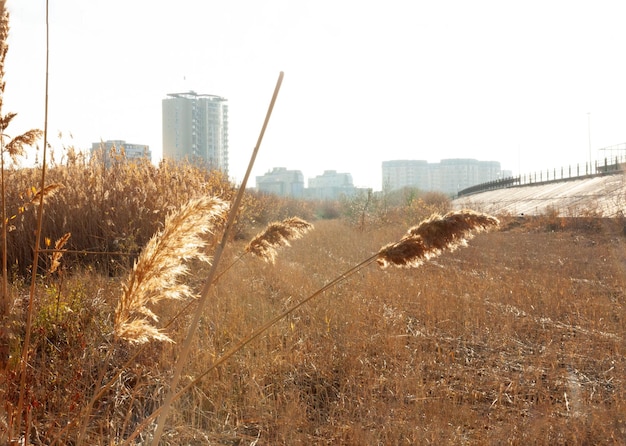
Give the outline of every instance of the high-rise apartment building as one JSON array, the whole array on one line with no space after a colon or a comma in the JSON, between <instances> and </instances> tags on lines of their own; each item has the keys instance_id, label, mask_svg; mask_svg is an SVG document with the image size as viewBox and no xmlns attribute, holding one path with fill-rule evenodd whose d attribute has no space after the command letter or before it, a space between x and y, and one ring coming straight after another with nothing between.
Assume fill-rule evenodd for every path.
<instances>
[{"instance_id":1,"label":"high-rise apartment building","mask_svg":"<svg viewBox=\"0 0 626 446\"><path fill-rule=\"evenodd\" d=\"M209 169L219 170L228 175L228 105L226 99L215 95L200 94L190 91L186 93L172 93L162 100L162 107L163 157L176 160L185 160L195 163L205 163Z\"/></svg>"}]
</instances>

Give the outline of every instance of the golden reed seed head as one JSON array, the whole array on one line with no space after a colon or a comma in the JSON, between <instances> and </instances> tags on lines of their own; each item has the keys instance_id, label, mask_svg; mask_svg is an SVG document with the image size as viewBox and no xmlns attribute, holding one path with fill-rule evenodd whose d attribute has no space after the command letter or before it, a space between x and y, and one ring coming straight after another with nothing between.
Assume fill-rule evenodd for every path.
<instances>
[{"instance_id":1,"label":"golden reed seed head","mask_svg":"<svg viewBox=\"0 0 626 446\"><path fill-rule=\"evenodd\" d=\"M42 192L41 190L37 191L31 198L30 203L37 204L43 195L44 203L46 199L50 198L56 194L63 186L62 184L55 183L57 184L52 184L45 187Z\"/></svg>"},{"instance_id":2,"label":"golden reed seed head","mask_svg":"<svg viewBox=\"0 0 626 446\"><path fill-rule=\"evenodd\" d=\"M180 282L180 278L189 273L187 262L193 259L210 263L211 259L204 252L208 244L206 234L211 233L215 226L215 222L221 220L229 205L222 200L214 197L202 197L191 200L177 211L167 216L163 230L154 235L143 249L126 281L122 285L122 294L116 310L115 319L115 333L117 337L132 343L143 343L152 340L172 340L150 323L158 320L158 316L147 307L166 299L181 299L194 297L192 290L186 285Z\"/></svg>"},{"instance_id":3,"label":"golden reed seed head","mask_svg":"<svg viewBox=\"0 0 626 446\"><path fill-rule=\"evenodd\" d=\"M443 216L436 214L409 229L407 233L400 241L386 245L378 252L377 262L383 269L390 265L407 268L420 266L425 260L438 255L445 250L453 250L460 246L465 246L469 240L477 233L482 232L499 225L498 218L470 210L462 210L449 212Z\"/></svg>"},{"instance_id":4,"label":"golden reed seed head","mask_svg":"<svg viewBox=\"0 0 626 446\"><path fill-rule=\"evenodd\" d=\"M9 141L6 145L5 150L14 161L18 156L24 155L25 151L25 146L32 146L43 134L42 130L37 129L33 129L15 137ZM3 125L8 125L8 123L4 121Z\"/></svg>"},{"instance_id":5,"label":"golden reed seed head","mask_svg":"<svg viewBox=\"0 0 626 446\"><path fill-rule=\"evenodd\" d=\"M53 273L59 268L60 264L60 260L63 255L63 251L61 250L65 245L71 236L71 233L68 232L60 238L55 242L55 252L51 256L51 264L49 272Z\"/></svg>"},{"instance_id":6,"label":"golden reed seed head","mask_svg":"<svg viewBox=\"0 0 626 446\"><path fill-rule=\"evenodd\" d=\"M249 252L269 263L274 263L277 253L278 248L284 246L290 246L289 241L301 238L304 234L313 229L313 225L297 217L292 217L279 222L275 222L271 223L260 233L252 239L244 249L245 252Z\"/></svg>"},{"instance_id":7,"label":"golden reed seed head","mask_svg":"<svg viewBox=\"0 0 626 446\"><path fill-rule=\"evenodd\" d=\"M378 252L377 262L383 269L391 265L398 267L410 268L419 266L433 253L428 251L423 241L420 237L412 236L405 236L400 241L389 244L385 246Z\"/></svg>"}]
</instances>

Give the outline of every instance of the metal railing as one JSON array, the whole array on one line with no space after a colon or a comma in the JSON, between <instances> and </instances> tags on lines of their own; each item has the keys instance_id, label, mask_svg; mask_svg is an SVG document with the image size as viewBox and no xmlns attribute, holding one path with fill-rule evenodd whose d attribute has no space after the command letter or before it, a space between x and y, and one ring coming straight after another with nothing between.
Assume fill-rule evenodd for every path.
<instances>
[{"instance_id":1,"label":"metal railing","mask_svg":"<svg viewBox=\"0 0 626 446\"><path fill-rule=\"evenodd\" d=\"M458 197L465 196L481 192L519 186L544 184L552 182L565 181L584 178L621 173L626 170L626 156L614 156L616 157L606 158L602 161L596 160L592 165L588 162L583 165L579 164L572 166L542 170L528 174L521 175L499 179L475 185L464 189L458 192Z\"/></svg>"}]
</instances>

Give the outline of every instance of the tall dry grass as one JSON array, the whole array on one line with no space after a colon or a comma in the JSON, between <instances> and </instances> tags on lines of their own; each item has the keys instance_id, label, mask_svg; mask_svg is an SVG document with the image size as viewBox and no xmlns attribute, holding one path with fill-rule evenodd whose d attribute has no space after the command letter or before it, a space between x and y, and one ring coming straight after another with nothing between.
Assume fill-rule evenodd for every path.
<instances>
[{"instance_id":1,"label":"tall dry grass","mask_svg":"<svg viewBox=\"0 0 626 446\"><path fill-rule=\"evenodd\" d=\"M435 216L410 229L399 241L385 246L375 253L330 281L313 293L261 324L251 333L213 361L209 367L177 393L173 393L174 384L168 395L172 395L166 402L142 422L124 444L129 444L144 430L154 417L158 415L161 422L165 419L167 412L162 412L161 408L167 410L170 404L182 396L208 374L305 304L359 272L375 261L384 267L390 264L395 266L410 267L419 266L424 260L439 255L444 249L453 250L460 245L465 244L467 239L472 237L474 232L480 232L499 224L498 220L493 217L467 210L449 213L443 216ZM288 238L298 238L311 227L308 223L293 217L285 222L271 224L267 229L252 240L245 248L246 252L256 252L259 256L272 263L275 261L275 246L283 246L288 243ZM162 434L158 427L163 425L159 422L152 443L158 442Z\"/></svg>"},{"instance_id":2,"label":"tall dry grass","mask_svg":"<svg viewBox=\"0 0 626 446\"><path fill-rule=\"evenodd\" d=\"M89 158L82 154L76 154L71 146L57 149L57 156L64 164L51 164L47 176L50 183L64 186L47 201L43 224L43 236L56 240L68 231L73 235L66 248L65 258L113 276L122 275L131 267L140 250L162 225L165 215L197 196L219 196L228 201L234 197L234 185L222 174L216 171L208 172L189 164L164 161L157 166L144 159L128 161L120 148L109 157L115 162L106 167L100 155ZM37 190L37 180L41 172L39 168L14 168L7 171L10 185L6 192L6 199L9 228L7 247L9 276L25 275L32 263L32 235L36 221L33 207L29 204ZM296 215L309 220L314 214L313 203L298 202L248 191L243 198L243 212L237 219L233 238L249 240L259 229L272 221L281 220Z\"/></svg>"},{"instance_id":3,"label":"tall dry grass","mask_svg":"<svg viewBox=\"0 0 626 446\"><path fill-rule=\"evenodd\" d=\"M622 386L607 385L624 379L613 365L623 363L623 331L618 320L603 328L596 320L623 313L623 275L617 262L597 276L606 266L601 257L622 251L612 240L621 228L610 228L589 238L582 233L507 232L484 235L466 249L418 268L359 275L359 279L331 288L312 305L301 307L268 329L266 335L219 366L208 378L193 384L179 403L165 435L166 441L227 443L239 441L272 444L471 443L507 443L574 444L619 442ZM315 230L276 259L278 269L259 261L242 263L247 281L239 275L224 275L207 312L206 322L197 341L194 376L250 335L248 329L294 303L294 297L318 288L324 277L357 263L364 252L373 252L389 235L389 228L365 235L340 221L319 221ZM576 260L589 256L599 261L581 267ZM558 282L549 269L563 261ZM603 287L585 281L585 277L602 277ZM563 244L572 237L580 238L574 247ZM614 305L605 293L619 293ZM564 292L574 300L562 303ZM543 255L537 252L537 245L545 247Z\"/></svg>"},{"instance_id":4,"label":"tall dry grass","mask_svg":"<svg viewBox=\"0 0 626 446\"><path fill-rule=\"evenodd\" d=\"M301 306L271 327L248 348L241 349L192 386L176 401L162 441L175 444L253 442L260 444L342 444L454 442L525 442L583 444L619 435L623 375L618 374L623 355L624 332L619 323L623 300L623 285L621 228L609 227L597 232L538 232L534 223L526 233L522 226L477 238L468 248L423 264L420 269L363 271L325 291L313 305ZM315 223L316 229L276 256L274 265L249 257L221 277L203 317L183 383L186 387L211 364L249 337L252 329L293 306L299 296L312 294L338 273L354 266L404 230L393 225L363 232L341 220L322 220ZM119 281L94 276L66 278L64 284L50 281L51 291L38 304L34 364L42 373L29 386L34 406L32 418L42 444L49 444L66 422L80 416L85 398L93 392L93 383L112 377L133 353L133 348L112 344L103 333L112 333ZM95 406L83 440L85 444L120 443L163 402L176 345L149 344L123 371ZM167 330L174 342L181 342L189 316L183 316ZM174 318L179 306L155 305L162 322ZM224 255L235 261L249 242L236 240ZM61 437L67 443L77 434L72 430ZM105 349L114 350L102 364ZM554 267L561 268L555 281ZM61 384L66 392L54 391Z\"/></svg>"}]
</instances>

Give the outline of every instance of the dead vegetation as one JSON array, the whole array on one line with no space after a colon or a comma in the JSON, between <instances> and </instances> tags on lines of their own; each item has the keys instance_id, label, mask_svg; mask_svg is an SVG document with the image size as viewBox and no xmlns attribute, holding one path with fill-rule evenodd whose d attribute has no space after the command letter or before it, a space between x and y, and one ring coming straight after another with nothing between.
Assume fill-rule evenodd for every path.
<instances>
[{"instance_id":1,"label":"dead vegetation","mask_svg":"<svg viewBox=\"0 0 626 446\"><path fill-rule=\"evenodd\" d=\"M285 318L198 383L175 404L163 440L164 444L524 444L619 444L625 442L624 401L624 281L625 241L619 221L599 219L592 228L568 219L560 231L547 230L540 219L506 222L502 231L478 235L467 248L443 255L415 269L381 270L372 265ZM363 232L342 220L319 220L314 230L275 258L275 266L248 256L220 278L202 320L183 386L256 327L326 283L333 276L375 252L383 242L399 237L406 228L386 226ZM36 372L29 385L34 444L48 444L69 420L80 415L86 397L132 355L133 348L112 342L112 318L119 295L117 280L79 275L51 287L38 302L33 359ZM120 443L163 399L177 346L154 344L126 365L112 387L97 404L85 431L87 444ZM181 317L168 330L174 341L181 343L187 316ZM184 303L156 307L164 322L172 318ZM233 261L246 248L244 241L233 244L224 255ZM9 381L4 399L8 405L15 396ZM60 438L67 442L75 435L69 432Z\"/></svg>"}]
</instances>

